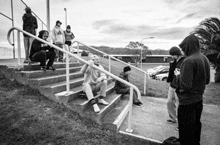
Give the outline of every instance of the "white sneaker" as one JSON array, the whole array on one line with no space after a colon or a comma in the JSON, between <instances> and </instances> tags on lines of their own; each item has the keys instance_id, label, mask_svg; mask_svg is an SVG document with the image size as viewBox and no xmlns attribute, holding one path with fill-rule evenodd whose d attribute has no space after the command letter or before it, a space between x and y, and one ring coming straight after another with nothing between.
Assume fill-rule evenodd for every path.
<instances>
[{"instance_id":1,"label":"white sneaker","mask_svg":"<svg viewBox=\"0 0 220 145\"><path fill-rule=\"evenodd\" d=\"M95 104L93 105L94 111L95 113L99 113L100 111L100 109L97 104Z\"/></svg>"},{"instance_id":2,"label":"white sneaker","mask_svg":"<svg viewBox=\"0 0 220 145\"><path fill-rule=\"evenodd\" d=\"M106 105L110 104L103 99L99 99L98 103L99 101L99 103L105 105Z\"/></svg>"}]
</instances>

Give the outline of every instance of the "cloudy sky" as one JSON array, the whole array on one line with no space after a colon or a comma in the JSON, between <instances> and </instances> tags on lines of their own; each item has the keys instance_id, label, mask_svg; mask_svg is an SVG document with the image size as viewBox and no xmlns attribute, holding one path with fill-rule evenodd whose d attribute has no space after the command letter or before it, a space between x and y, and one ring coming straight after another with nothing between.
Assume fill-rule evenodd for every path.
<instances>
[{"instance_id":1,"label":"cloudy sky","mask_svg":"<svg viewBox=\"0 0 220 145\"><path fill-rule=\"evenodd\" d=\"M65 29L65 13L64 8L67 8L67 21L71 26L77 40L85 44L98 46L103 45L113 47L124 47L131 41L141 41L152 49L169 49L171 46L178 45L184 37L188 35L203 19L210 17L216 17L220 18L220 4L219 0L180 0L182 1L174 0L50 0L51 22L51 29L55 24L56 20L59 20L63 22L62 28ZM36 13L46 24L46 0L23 0L27 5L31 7L34 13ZM25 5L19 0L13 0L14 8L15 26L21 28L22 28L22 23L21 18L24 12ZM11 26L11 21L0 15L0 42L4 42L6 36L4 35ZM10 1L0 0L0 11L11 18ZM42 24L38 20L39 27L38 31L42 29ZM155 37L152 39L144 39L144 38Z\"/></svg>"}]
</instances>

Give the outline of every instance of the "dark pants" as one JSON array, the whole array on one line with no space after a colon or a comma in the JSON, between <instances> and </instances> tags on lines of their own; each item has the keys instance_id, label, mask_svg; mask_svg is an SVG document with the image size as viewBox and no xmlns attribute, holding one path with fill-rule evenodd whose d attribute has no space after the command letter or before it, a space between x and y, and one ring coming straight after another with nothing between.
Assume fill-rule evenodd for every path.
<instances>
[{"instance_id":1,"label":"dark pants","mask_svg":"<svg viewBox=\"0 0 220 145\"><path fill-rule=\"evenodd\" d=\"M128 87L129 88L120 89L116 90L117 95L118 94L123 94L121 95L126 96L130 95L130 88ZM135 91L133 91L133 103L136 102L140 102L138 98L137 92Z\"/></svg>"},{"instance_id":2,"label":"dark pants","mask_svg":"<svg viewBox=\"0 0 220 145\"><path fill-rule=\"evenodd\" d=\"M46 60L49 59L48 63L47 64L48 67L53 65L56 54L55 51L49 51L47 52L43 50L38 52L37 52L32 56L31 60L34 61L40 62L40 66L46 66Z\"/></svg>"},{"instance_id":3,"label":"dark pants","mask_svg":"<svg viewBox=\"0 0 220 145\"><path fill-rule=\"evenodd\" d=\"M203 108L202 100L198 102L190 105L179 105L178 112L179 133L179 137L181 145L200 145L200 141L201 129L202 125L200 119L201 119L201 115Z\"/></svg>"}]
</instances>

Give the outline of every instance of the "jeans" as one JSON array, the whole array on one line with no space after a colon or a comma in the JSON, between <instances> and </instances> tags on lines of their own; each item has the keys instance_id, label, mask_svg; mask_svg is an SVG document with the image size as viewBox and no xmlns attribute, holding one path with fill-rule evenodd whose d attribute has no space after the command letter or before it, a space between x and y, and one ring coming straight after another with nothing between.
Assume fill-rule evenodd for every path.
<instances>
[{"instance_id":1,"label":"jeans","mask_svg":"<svg viewBox=\"0 0 220 145\"><path fill-rule=\"evenodd\" d=\"M34 39L35 38L29 37L24 37L24 41L25 55L25 59L28 60L29 58L30 50L32 43Z\"/></svg>"},{"instance_id":2,"label":"jeans","mask_svg":"<svg viewBox=\"0 0 220 145\"><path fill-rule=\"evenodd\" d=\"M200 119L201 119L201 115L203 108L202 100L198 102L193 104L187 105L179 105L178 110L178 116L179 130L179 134L180 144L183 145L200 145L200 141L201 131L202 125Z\"/></svg>"},{"instance_id":3,"label":"jeans","mask_svg":"<svg viewBox=\"0 0 220 145\"><path fill-rule=\"evenodd\" d=\"M59 61L63 60L63 52L56 49L55 50L56 54L56 58L54 58L59 60ZM54 44L57 46L63 49L63 44Z\"/></svg>"},{"instance_id":4,"label":"jeans","mask_svg":"<svg viewBox=\"0 0 220 145\"><path fill-rule=\"evenodd\" d=\"M177 121L177 110L179 103L177 95L175 91L176 89L171 87L170 85L169 87L168 93L167 104L168 114L170 119L174 121Z\"/></svg>"},{"instance_id":5,"label":"jeans","mask_svg":"<svg viewBox=\"0 0 220 145\"><path fill-rule=\"evenodd\" d=\"M130 89L128 86L127 88L121 89L116 90L117 94L121 94L125 96L130 95ZM140 102L138 98L137 92L135 90L133 93L133 103Z\"/></svg>"},{"instance_id":6,"label":"jeans","mask_svg":"<svg viewBox=\"0 0 220 145\"><path fill-rule=\"evenodd\" d=\"M105 97L106 97L107 84L107 80L103 80L105 81L102 81L96 84L90 84L88 83L84 84L83 89L83 90L86 94L89 101L90 100L94 98L93 93L93 92L97 92L100 91L100 96Z\"/></svg>"},{"instance_id":7,"label":"jeans","mask_svg":"<svg viewBox=\"0 0 220 145\"><path fill-rule=\"evenodd\" d=\"M56 51L49 51L47 52L43 50L38 52L37 52L32 56L31 60L34 61L40 62L40 66L46 66L46 60L49 59L48 63L47 64L48 67L53 65L56 53L54 52Z\"/></svg>"}]
</instances>

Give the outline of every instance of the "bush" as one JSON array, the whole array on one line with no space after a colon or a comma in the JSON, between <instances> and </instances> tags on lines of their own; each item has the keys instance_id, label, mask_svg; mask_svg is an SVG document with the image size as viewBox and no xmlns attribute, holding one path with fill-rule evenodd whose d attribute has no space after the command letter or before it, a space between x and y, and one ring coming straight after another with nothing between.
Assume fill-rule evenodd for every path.
<instances>
[{"instance_id":1,"label":"bush","mask_svg":"<svg viewBox=\"0 0 220 145\"><path fill-rule=\"evenodd\" d=\"M81 56L88 56L88 53L86 51L82 51Z\"/></svg>"}]
</instances>

